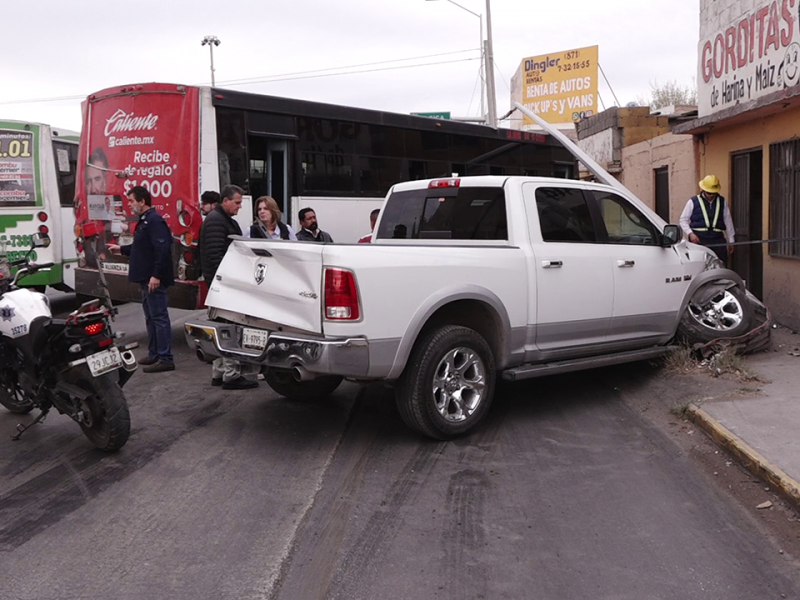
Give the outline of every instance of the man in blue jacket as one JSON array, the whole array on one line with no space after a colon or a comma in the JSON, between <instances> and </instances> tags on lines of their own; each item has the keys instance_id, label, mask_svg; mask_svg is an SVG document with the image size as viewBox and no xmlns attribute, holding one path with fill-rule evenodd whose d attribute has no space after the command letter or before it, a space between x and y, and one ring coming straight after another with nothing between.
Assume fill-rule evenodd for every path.
<instances>
[{"instance_id":1,"label":"man in blue jacket","mask_svg":"<svg viewBox=\"0 0 800 600\"><path fill-rule=\"evenodd\" d=\"M126 194L132 214L140 216L134 231L133 243L125 246L111 244L107 247L113 253L120 253L130 257L128 279L140 285L142 293L142 303L149 339L148 356L138 361L144 366L143 371L149 373L156 372L173 371L175 367L171 347L171 326L168 311L167 287L174 283L174 278L171 254L172 235L167 224L152 206L152 198L150 192L142 186L135 186Z\"/></svg>"}]
</instances>

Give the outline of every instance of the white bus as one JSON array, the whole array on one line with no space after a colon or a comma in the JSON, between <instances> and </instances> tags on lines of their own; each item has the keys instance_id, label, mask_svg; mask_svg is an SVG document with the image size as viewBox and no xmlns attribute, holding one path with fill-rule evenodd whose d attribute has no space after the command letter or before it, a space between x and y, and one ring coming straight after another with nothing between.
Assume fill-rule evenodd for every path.
<instances>
[{"instance_id":1,"label":"white bus","mask_svg":"<svg viewBox=\"0 0 800 600\"><path fill-rule=\"evenodd\" d=\"M23 279L22 285L40 288L49 286L66 291L74 289L77 258L74 240L74 202L79 133L55 128L44 124L6 120L0 120L0 241L4 241L10 261L20 258L31 248L31 236L37 232L47 233L53 241L49 247L36 249L33 254L36 262L54 262L54 267Z\"/></svg>"}]
</instances>

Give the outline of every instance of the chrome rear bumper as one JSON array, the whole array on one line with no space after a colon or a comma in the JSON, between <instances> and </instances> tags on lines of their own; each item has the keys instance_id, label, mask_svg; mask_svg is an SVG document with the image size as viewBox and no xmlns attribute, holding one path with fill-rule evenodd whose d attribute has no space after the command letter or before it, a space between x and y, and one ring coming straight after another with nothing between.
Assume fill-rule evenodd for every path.
<instances>
[{"instance_id":1,"label":"chrome rear bumper","mask_svg":"<svg viewBox=\"0 0 800 600\"><path fill-rule=\"evenodd\" d=\"M314 375L336 375L362 377L367 375L369 368L369 343L364 337L333 339L269 331L266 346L262 351L241 347L243 326L235 324L200 320L185 323L185 335L188 343L201 361L210 362L218 356L280 369L300 369Z\"/></svg>"}]
</instances>

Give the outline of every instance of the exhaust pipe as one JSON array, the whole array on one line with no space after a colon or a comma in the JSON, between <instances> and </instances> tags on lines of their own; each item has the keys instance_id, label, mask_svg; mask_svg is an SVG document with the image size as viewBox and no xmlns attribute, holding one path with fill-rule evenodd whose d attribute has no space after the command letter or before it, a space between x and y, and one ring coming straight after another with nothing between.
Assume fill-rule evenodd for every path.
<instances>
[{"instance_id":1,"label":"exhaust pipe","mask_svg":"<svg viewBox=\"0 0 800 600\"><path fill-rule=\"evenodd\" d=\"M306 369L300 365L296 365L292 368L292 372L294 379L298 382L304 382L312 380L316 378L316 374L310 372Z\"/></svg>"}]
</instances>

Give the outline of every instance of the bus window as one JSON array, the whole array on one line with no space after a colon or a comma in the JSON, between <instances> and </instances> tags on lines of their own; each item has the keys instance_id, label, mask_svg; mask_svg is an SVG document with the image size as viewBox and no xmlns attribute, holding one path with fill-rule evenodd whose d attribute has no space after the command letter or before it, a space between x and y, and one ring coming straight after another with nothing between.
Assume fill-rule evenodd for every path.
<instances>
[{"instance_id":1,"label":"bus window","mask_svg":"<svg viewBox=\"0 0 800 600\"><path fill-rule=\"evenodd\" d=\"M78 146L73 143L69 143L54 141L53 144L55 159L60 205L64 207L72 207L75 195L76 173L78 154Z\"/></svg>"}]
</instances>

